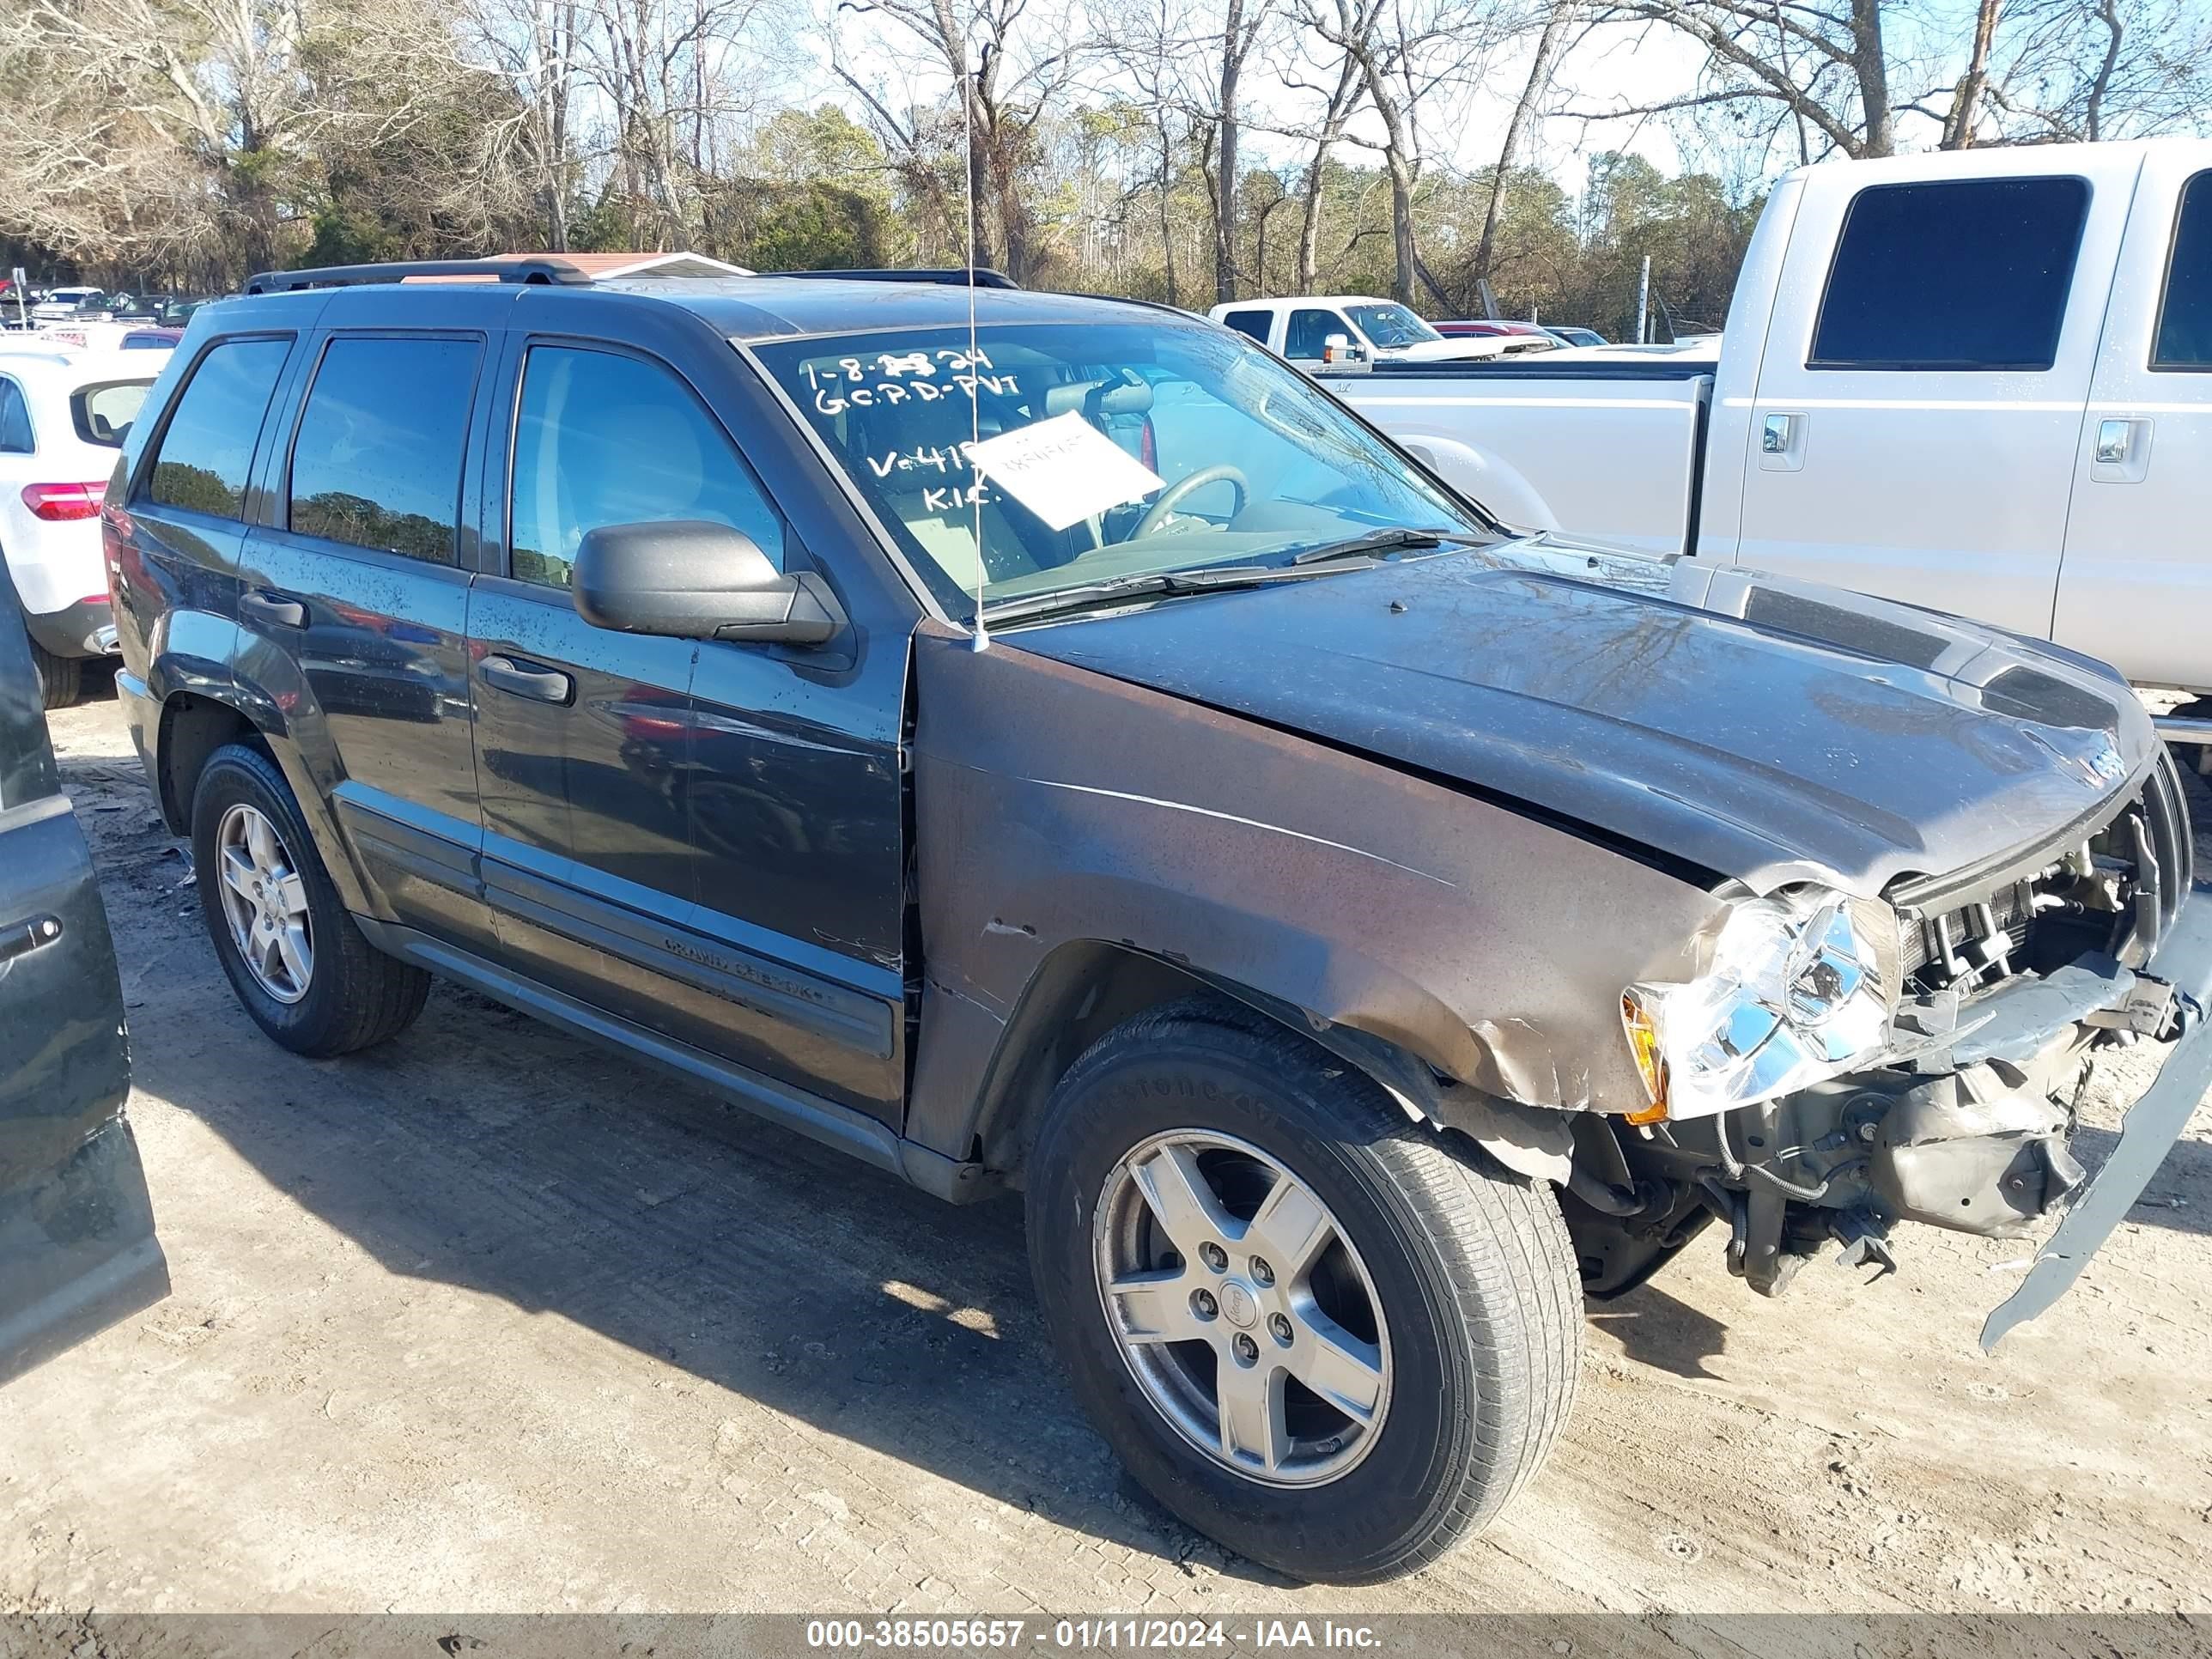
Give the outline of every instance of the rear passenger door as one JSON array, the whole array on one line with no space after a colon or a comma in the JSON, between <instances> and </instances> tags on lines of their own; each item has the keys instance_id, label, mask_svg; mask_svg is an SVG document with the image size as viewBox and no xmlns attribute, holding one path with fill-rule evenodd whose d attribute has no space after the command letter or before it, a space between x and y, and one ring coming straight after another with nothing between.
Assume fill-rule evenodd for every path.
<instances>
[{"instance_id":1,"label":"rear passenger door","mask_svg":"<svg viewBox=\"0 0 2212 1659\"><path fill-rule=\"evenodd\" d=\"M2049 635L2081 415L2128 192L2105 179L2035 170L2031 151L2004 176L1880 183L1852 190L1853 169L1816 169L1794 224L1759 374L1744 467L1740 562L1996 623L2033 637Z\"/></svg>"},{"instance_id":2,"label":"rear passenger door","mask_svg":"<svg viewBox=\"0 0 2212 1659\"><path fill-rule=\"evenodd\" d=\"M240 564L239 668L277 704L378 901L402 924L463 943L488 943L490 929L473 870L479 840L465 641L470 576L459 529L475 400L492 334L479 327L396 331L343 326L347 311L368 316L359 293L335 295L310 354L283 436L265 464L270 521L252 532Z\"/></svg>"},{"instance_id":3,"label":"rear passenger door","mask_svg":"<svg viewBox=\"0 0 2212 1659\"><path fill-rule=\"evenodd\" d=\"M2212 672L2212 170L2200 170L2204 151L2193 146L2177 151L2154 147L2145 159L2081 435L2052 637L2060 643L2116 663L2138 681L2197 687Z\"/></svg>"}]
</instances>

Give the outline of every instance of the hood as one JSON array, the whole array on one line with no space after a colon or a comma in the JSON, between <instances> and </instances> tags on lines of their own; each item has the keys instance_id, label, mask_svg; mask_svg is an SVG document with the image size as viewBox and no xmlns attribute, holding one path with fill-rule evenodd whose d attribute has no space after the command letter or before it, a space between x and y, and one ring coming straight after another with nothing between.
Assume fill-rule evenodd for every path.
<instances>
[{"instance_id":1,"label":"hood","mask_svg":"<svg viewBox=\"0 0 2212 1659\"><path fill-rule=\"evenodd\" d=\"M1980 625L1844 592L1682 558L1651 559L1540 538L1481 550L1440 551L1369 569L1021 629L1000 643L1239 714L1426 773L1762 890L1808 878L1870 896L1905 874L1949 874L2054 836L2147 773L2158 752L2153 726L2133 691L2099 663Z\"/></svg>"}]
</instances>

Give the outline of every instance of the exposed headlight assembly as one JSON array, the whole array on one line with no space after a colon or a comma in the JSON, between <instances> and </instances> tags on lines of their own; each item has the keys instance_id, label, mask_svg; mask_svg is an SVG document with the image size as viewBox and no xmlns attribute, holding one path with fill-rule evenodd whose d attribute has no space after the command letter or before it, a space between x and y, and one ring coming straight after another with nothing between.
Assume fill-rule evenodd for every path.
<instances>
[{"instance_id":1,"label":"exposed headlight assembly","mask_svg":"<svg viewBox=\"0 0 2212 1659\"><path fill-rule=\"evenodd\" d=\"M1814 887L1732 902L1710 939L1705 970L1689 981L1632 983L1621 994L1626 1035L1650 1100L1649 1109L1628 1115L1632 1124L1705 1116L1789 1094L1869 1063L1887 1047L1899 992L1899 954L1894 913L1887 906Z\"/></svg>"}]
</instances>

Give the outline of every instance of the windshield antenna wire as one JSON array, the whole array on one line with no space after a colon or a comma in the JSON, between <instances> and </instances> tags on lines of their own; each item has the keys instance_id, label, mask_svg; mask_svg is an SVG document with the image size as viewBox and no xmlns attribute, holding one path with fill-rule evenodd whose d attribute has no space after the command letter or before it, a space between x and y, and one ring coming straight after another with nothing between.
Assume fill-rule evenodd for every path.
<instances>
[{"instance_id":1,"label":"windshield antenna wire","mask_svg":"<svg viewBox=\"0 0 2212 1659\"><path fill-rule=\"evenodd\" d=\"M973 109L980 70L970 71L965 67L966 52L963 51L962 93L965 168L966 271L969 390L971 415L971 445L980 445L980 380L975 297L976 222L975 148ZM970 454L969 460L975 556L977 560L975 616L970 649L981 653L990 642L983 614L983 592L988 574L983 558L982 475ZM963 46L972 46L973 4L971 0Z\"/></svg>"}]
</instances>

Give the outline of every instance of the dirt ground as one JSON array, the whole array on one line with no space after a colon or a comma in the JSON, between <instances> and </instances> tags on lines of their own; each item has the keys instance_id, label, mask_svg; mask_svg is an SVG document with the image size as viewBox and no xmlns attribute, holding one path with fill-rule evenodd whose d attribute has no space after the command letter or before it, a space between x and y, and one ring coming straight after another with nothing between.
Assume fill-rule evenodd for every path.
<instances>
[{"instance_id":1,"label":"dirt ground","mask_svg":"<svg viewBox=\"0 0 2212 1659\"><path fill-rule=\"evenodd\" d=\"M2139 1208L2061 1306L1984 1358L1975 1343L1983 1312L2010 1290L2030 1249L1911 1228L1898 1241L1903 1272L1871 1286L1820 1261L1771 1304L1728 1278L1711 1234L1636 1294L1592 1311L1578 1418L1530 1493L1491 1532L1413 1580L1359 1590L1288 1586L1188 1533L1138 1496L1074 1409L1032 1306L1017 1203L956 1209L482 1000L442 986L410 1034L368 1057L307 1063L268 1044L234 1004L203 931L182 850L162 830L112 700L56 715L56 744L100 861L121 960L138 1084L131 1105L175 1285L169 1300L10 1386L0 1399L0 1608L110 1611L1362 1611L2203 1610L2212 1607L2212 1109L2202 1109ZM2094 1163L2143 1073L2124 1054L2106 1069L2083 1151Z\"/></svg>"}]
</instances>

